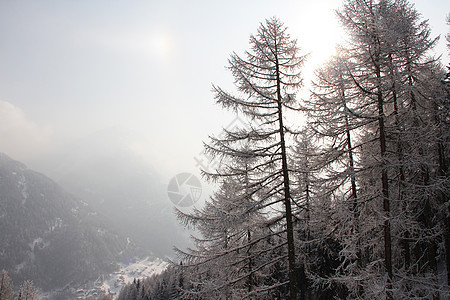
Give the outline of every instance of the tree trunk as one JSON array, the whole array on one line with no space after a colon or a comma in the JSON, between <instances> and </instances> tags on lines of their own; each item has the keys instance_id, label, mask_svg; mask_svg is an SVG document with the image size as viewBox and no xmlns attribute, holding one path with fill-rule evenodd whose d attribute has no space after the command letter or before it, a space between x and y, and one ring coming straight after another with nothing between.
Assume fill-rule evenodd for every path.
<instances>
[{"instance_id":1,"label":"tree trunk","mask_svg":"<svg viewBox=\"0 0 450 300\"><path fill-rule=\"evenodd\" d=\"M407 62L408 78L408 82L410 90L410 100L412 105L412 109L414 113L414 119L413 121L414 127L419 128L421 127L421 123L417 106L417 102L415 94L413 90L414 82L412 74L411 75L410 60L408 56ZM426 241L427 262L432 272L437 276L437 263L436 259L437 255L437 245L435 241L431 240L432 241ZM429 197L430 196L426 195L424 201L423 213L422 214L425 227L430 230L433 228L432 215L433 213ZM430 171L426 163L421 163L420 167L422 180L421 184L425 187L430 186ZM423 148L419 143L418 152L419 156L423 157L425 152ZM439 299L440 297L438 292L433 293L433 299Z\"/></svg>"},{"instance_id":2,"label":"tree trunk","mask_svg":"<svg viewBox=\"0 0 450 300\"><path fill-rule=\"evenodd\" d=\"M362 266L362 254L360 242L359 231L359 220L358 205L357 190L355 169L354 162L353 152L351 138L351 132L350 132L348 116L346 114L345 118L345 122L346 140L348 151L349 164L351 175L351 187L352 209L354 222L353 226L354 226L353 232L355 236L356 240L356 251L357 267L360 269ZM358 294L360 297L363 293L363 287L358 280ZM344 107L345 111L349 111L348 110L347 106L344 99Z\"/></svg>"},{"instance_id":3,"label":"tree trunk","mask_svg":"<svg viewBox=\"0 0 450 300\"><path fill-rule=\"evenodd\" d=\"M279 66L278 60L276 62L277 93L278 115L282 161L282 169L284 189L284 198L286 225L286 229L288 249L288 263L289 283L290 299L295 300L297 297L297 286L295 262L295 250L292 215L291 200L289 178L289 173L287 161L287 155L285 142L282 107L281 84ZM274 50L277 51L276 45Z\"/></svg>"},{"instance_id":4,"label":"tree trunk","mask_svg":"<svg viewBox=\"0 0 450 300\"><path fill-rule=\"evenodd\" d=\"M306 243L307 241L306 250L306 255L305 259L304 266L306 278L306 300L312 300L311 285L307 275L309 272L309 268L308 264L310 256L310 247L309 243L310 239L310 214L311 210L310 205L310 195L309 172L309 167L308 158L305 154L305 174L304 178L305 184L306 220ZM308 146L306 146L305 153L308 153ZM305 141L305 145L309 145L306 143Z\"/></svg>"},{"instance_id":5,"label":"tree trunk","mask_svg":"<svg viewBox=\"0 0 450 300\"><path fill-rule=\"evenodd\" d=\"M405 172L403 166L404 162L403 143L401 139L402 129L400 125L399 112L399 107L398 103L396 77L394 71L393 61L390 53L389 57L389 61L391 68L391 73L393 84L392 89L394 109L395 123L396 129L398 132L397 148L397 152L399 163L399 168L398 197L398 201L401 205L401 209L406 216L407 214L407 208L406 203L404 197L404 184L406 181L406 177ZM403 249L404 268L408 273L411 263L411 251L409 242L410 236L409 231L405 230L401 239L400 244ZM409 80L410 85L412 80Z\"/></svg>"},{"instance_id":6,"label":"tree trunk","mask_svg":"<svg viewBox=\"0 0 450 300\"><path fill-rule=\"evenodd\" d=\"M379 141L380 145L380 154L382 161L381 179L382 187L383 206L384 216L384 255L385 267L388 277L387 291L386 293L387 299L393 299L392 292L391 293L393 273L392 266L392 243L391 238L390 215L389 183L388 178L388 174L385 161L386 157L386 145L385 120L383 97L381 87L381 72L379 67L376 63L376 73L378 81L379 82L377 95L378 111Z\"/></svg>"},{"instance_id":7,"label":"tree trunk","mask_svg":"<svg viewBox=\"0 0 450 300\"><path fill-rule=\"evenodd\" d=\"M445 248L445 254L447 274L447 283L450 287L450 205L448 208L443 214L444 222L444 231L443 236ZM438 176L441 177L447 176L448 172L448 162L445 153L445 149L444 144L441 140L437 143L438 159L439 161ZM439 124L441 123L438 113L438 108L436 103L434 106L434 115L435 123L438 124L440 131L440 136L444 136ZM447 193L440 191L438 197L440 198L439 201L440 204L445 204L450 200ZM446 96L449 97L449 94ZM450 93L450 91L447 92Z\"/></svg>"}]
</instances>

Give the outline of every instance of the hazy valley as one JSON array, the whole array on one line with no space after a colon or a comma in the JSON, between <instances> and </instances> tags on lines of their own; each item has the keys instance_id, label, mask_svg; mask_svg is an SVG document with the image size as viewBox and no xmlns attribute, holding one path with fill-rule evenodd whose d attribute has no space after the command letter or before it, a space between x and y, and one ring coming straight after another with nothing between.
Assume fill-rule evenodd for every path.
<instances>
[{"instance_id":1,"label":"hazy valley","mask_svg":"<svg viewBox=\"0 0 450 300\"><path fill-rule=\"evenodd\" d=\"M8 273L17 288L23 280L32 280L39 290L49 296L63 299L67 294L98 294L102 292L118 293L121 284L127 283L127 276L143 277L155 272L153 265L159 266L155 269L160 272L165 264L160 260L173 255L172 249L174 245L182 246L186 244L187 236L177 224L173 211L173 206L166 196L166 188L150 165L129 150L124 141L117 137L117 133L106 130L76 143L62 154L54 154L52 163L45 162L45 168L54 180L43 174L34 171L4 154L0 154L0 215L1 241L0 264ZM137 269L129 266L136 266L136 262L140 262Z\"/></svg>"}]
</instances>

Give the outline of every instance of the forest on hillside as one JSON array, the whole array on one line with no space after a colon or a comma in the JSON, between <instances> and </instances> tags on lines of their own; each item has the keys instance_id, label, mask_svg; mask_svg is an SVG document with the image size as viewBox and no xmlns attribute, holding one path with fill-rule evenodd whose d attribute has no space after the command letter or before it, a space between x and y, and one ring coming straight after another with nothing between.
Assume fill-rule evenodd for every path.
<instances>
[{"instance_id":1,"label":"forest on hillside","mask_svg":"<svg viewBox=\"0 0 450 300\"><path fill-rule=\"evenodd\" d=\"M447 299L450 295L450 179L448 166L450 158L450 70L432 52L439 38L432 36L430 27L408 0L345 0L337 15L346 33L346 42L338 46L337 54L316 70L312 89L308 97L298 96L303 86L302 67L308 58L301 50L301 42L289 36L289 29L278 18L271 18L261 23L255 34L250 36L248 51L242 54L232 53L227 66L234 77L235 91L227 91L213 84L214 98L218 105L237 114L245 125L225 130L223 134L206 142L205 149L211 160L219 161L217 169L201 175L218 188L205 205L190 212L177 211L178 221L197 232L192 249L178 249L179 260L161 274L135 281L121 289L118 299ZM299 119L306 122L299 127Z\"/></svg>"}]
</instances>

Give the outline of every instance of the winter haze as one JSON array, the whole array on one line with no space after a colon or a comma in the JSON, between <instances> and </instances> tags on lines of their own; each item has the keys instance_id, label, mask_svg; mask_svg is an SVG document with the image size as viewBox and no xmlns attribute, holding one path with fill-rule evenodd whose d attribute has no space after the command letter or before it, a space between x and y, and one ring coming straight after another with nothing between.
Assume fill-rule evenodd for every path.
<instances>
[{"instance_id":1,"label":"winter haze","mask_svg":"<svg viewBox=\"0 0 450 300\"><path fill-rule=\"evenodd\" d=\"M247 48L249 34L266 18L276 16L283 19L305 53L312 53L305 65L305 72L310 74L317 64L334 52L334 44L339 40L340 30L333 11L341 5L339 0L321 1L285 1L281 3L272 1L236 1L219 3L207 1L124 2L120 1L57 1L37 1L29 2L1 1L0 6L0 123L0 151L43 171L48 167L41 164L41 159L69 145L73 142L100 131L113 128L130 131L134 136L128 145L134 152L146 158L161 174L166 181L179 172L197 170L193 157L202 151L202 141L212 134L216 134L235 117L215 106L211 89L211 82L231 88L233 79L225 67L229 54L242 52ZM446 14L446 1L422 1L415 1L418 10L430 21L434 34L442 36L439 51L445 54Z\"/></svg>"},{"instance_id":2,"label":"winter haze","mask_svg":"<svg viewBox=\"0 0 450 300\"><path fill-rule=\"evenodd\" d=\"M184 249L191 245L190 234L177 220L169 192L174 176L181 173L200 177L200 168L209 166L204 153L204 142L240 122L235 113L221 108L215 102L213 84L233 93L236 81L228 66L234 55L244 56L249 49L249 37L266 23L277 28L277 18L283 22L292 38L297 40L301 55L305 55L305 64L300 57L294 66L302 68L303 83L297 99L309 98L314 71L336 53L336 46L352 35L342 30L335 11L342 8L343 0L229 1L40 1L0 1L0 201L0 233L5 236L0 253L0 270L7 269L15 285L30 278L43 292L56 298L97 296L103 292L119 293L122 285L138 278L162 272L168 265L165 259L174 259L174 246ZM433 37L441 36L433 52L447 66L450 60L445 38L449 30L446 20L450 7L445 0L411 0L423 19L428 19ZM254 221L239 220L250 228L242 231L249 245L259 229L251 233L251 224L269 224L283 227L291 216L278 210L279 198ZM279 122L280 140L281 161L276 161L283 169L283 186L288 185L290 172L284 147L283 124ZM243 181L232 176L233 184L223 184L223 204L228 194L238 195L249 187L238 187ZM295 274L294 236L286 242L289 254L289 283L295 282ZM196 207L202 209L202 205L217 187L202 180L201 197ZM295 130L305 122L299 114L292 112L283 115ZM363 163L376 165L377 157L365 154L365 146L361 146L356 158ZM367 126L364 132L355 127L356 137L349 138L364 142L364 133L376 135L380 131ZM262 184L255 197L280 196ZM248 264L249 296L253 285L252 257ZM274 234L275 240L260 238L266 248L273 242L283 245L284 241ZM169 276L169 281L180 275L170 268L160 277ZM255 161L232 161L245 170ZM141 283L135 281L121 292L128 293ZM396 94L395 69L392 73L392 95ZM272 276L271 287L285 286ZM289 151L310 146L300 142ZM50 264L56 256L63 269ZM273 81L273 74L265 75L265 66L260 66L262 74ZM278 89L279 114L281 121L281 93ZM298 293L293 283L288 294ZM390 175L382 166L383 179ZM279 176L274 172L274 191ZM290 101L287 84L285 102ZM336 191L351 184L345 181ZM249 211L258 206L249 202ZM185 212L199 211L181 208ZM264 124L276 124L273 120ZM356 194L356 182L352 186Z\"/></svg>"}]
</instances>

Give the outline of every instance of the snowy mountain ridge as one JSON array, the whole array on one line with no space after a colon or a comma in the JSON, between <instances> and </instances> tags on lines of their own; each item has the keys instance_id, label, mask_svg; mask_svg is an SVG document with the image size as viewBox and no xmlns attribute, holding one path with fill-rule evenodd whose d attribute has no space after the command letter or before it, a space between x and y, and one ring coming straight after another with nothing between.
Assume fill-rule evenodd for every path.
<instances>
[{"instance_id":1,"label":"snowy mountain ridge","mask_svg":"<svg viewBox=\"0 0 450 300\"><path fill-rule=\"evenodd\" d=\"M95 213L90 207L67 192L46 176L29 169L23 164L10 158L6 155L0 153L0 237L0 269L5 269L16 285L26 280L32 280L42 292L65 291L72 287L81 286L105 274L109 274L118 268L117 262L122 261L128 257L135 257L137 253L136 248L130 246L130 240L114 230L114 225L106 222L102 215ZM65 299L61 296L55 299Z\"/></svg>"}]
</instances>

